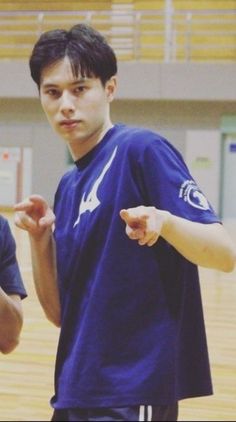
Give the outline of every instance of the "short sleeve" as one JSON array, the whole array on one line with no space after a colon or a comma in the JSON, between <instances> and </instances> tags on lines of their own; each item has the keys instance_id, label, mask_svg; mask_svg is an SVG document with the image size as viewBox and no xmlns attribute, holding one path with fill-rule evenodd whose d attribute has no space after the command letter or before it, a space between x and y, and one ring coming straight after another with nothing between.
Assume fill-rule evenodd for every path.
<instances>
[{"instance_id":1,"label":"short sleeve","mask_svg":"<svg viewBox=\"0 0 236 422\"><path fill-rule=\"evenodd\" d=\"M139 163L143 187L146 197L146 205L151 205L163 210L167 210L175 215L194 221L206 223L220 222L210 203L191 175L180 153L166 140L160 137L156 137L147 144L139 160Z\"/></svg>"}]
</instances>

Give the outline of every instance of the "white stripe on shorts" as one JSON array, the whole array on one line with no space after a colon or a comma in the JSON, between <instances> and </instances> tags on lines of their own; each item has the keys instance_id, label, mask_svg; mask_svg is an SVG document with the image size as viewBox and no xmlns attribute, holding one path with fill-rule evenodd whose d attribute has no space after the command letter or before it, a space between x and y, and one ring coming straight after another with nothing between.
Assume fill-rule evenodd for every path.
<instances>
[{"instance_id":1,"label":"white stripe on shorts","mask_svg":"<svg viewBox=\"0 0 236 422\"><path fill-rule=\"evenodd\" d=\"M148 421L152 421L152 406L146 406L142 405L141 407L140 405L139 412L139 421L143 421L141 422ZM147 420L145 417L145 412L147 415ZM147 412L144 411L146 410Z\"/></svg>"},{"instance_id":2,"label":"white stripe on shorts","mask_svg":"<svg viewBox=\"0 0 236 422\"><path fill-rule=\"evenodd\" d=\"M140 406L139 411L139 421L144 422L145 420L145 406Z\"/></svg>"},{"instance_id":3,"label":"white stripe on shorts","mask_svg":"<svg viewBox=\"0 0 236 422\"><path fill-rule=\"evenodd\" d=\"M148 415L147 421L152 421L152 406L148 406L147 409L147 417Z\"/></svg>"}]
</instances>

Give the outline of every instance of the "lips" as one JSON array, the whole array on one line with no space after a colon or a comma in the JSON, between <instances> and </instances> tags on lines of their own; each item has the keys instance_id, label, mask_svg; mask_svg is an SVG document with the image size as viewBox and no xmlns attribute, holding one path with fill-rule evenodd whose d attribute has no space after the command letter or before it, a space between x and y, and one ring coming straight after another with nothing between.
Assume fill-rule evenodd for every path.
<instances>
[{"instance_id":1,"label":"lips","mask_svg":"<svg viewBox=\"0 0 236 422\"><path fill-rule=\"evenodd\" d=\"M80 122L77 120L64 120L60 122L60 126L66 128L73 128Z\"/></svg>"}]
</instances>

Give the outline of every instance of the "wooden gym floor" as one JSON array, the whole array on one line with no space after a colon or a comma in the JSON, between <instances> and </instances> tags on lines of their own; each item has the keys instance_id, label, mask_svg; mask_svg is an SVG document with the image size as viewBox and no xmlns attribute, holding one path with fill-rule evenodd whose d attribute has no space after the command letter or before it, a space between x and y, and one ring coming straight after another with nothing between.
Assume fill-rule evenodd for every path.
<instances>
[{"instance_id":1,"label":"wooden gym floor","mask_svg":"<svg viewBox=\"0 0 236 422\"><path fill-rule=\"evenodd\" d=\"M29 296L23 303L24 313L24 324L20 344L11 355L0 355L0 421L47 421L51 419L52 410L49 404L49 400L53 393L53 383L54 361L59 330L46 320L35 295L32 279L30 253L27 234L13 226L13 213L1 212L8 218L17 243L17 254L22 273ZM227 274L216 271L200 268L201 282L204 310L215 395L210 397L184 400L180 404L179 421L235 421L236 415L236 271ZM226 225L236 242L236 221Z\"/></svg>"}]
</instances>

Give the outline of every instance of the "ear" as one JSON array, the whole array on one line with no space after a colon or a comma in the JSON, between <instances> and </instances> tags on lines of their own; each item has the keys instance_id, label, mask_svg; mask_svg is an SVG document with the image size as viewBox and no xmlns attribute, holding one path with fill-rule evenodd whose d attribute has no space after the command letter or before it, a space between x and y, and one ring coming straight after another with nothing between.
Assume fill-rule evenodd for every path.
<instances>
[{"instance_id":1,"label":"ear","mask_svg":"<svg viewBox=\"0 0 236 422\"><path fill-rule=\"evenodd\" d=\"M105 89L107 96L108 102L112 102L114 98L115 93L117 88L117 77L115 76L113 76L106 82Z\"/></svg>"}]
</instances>

